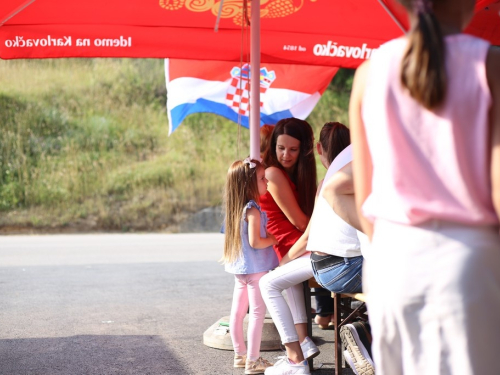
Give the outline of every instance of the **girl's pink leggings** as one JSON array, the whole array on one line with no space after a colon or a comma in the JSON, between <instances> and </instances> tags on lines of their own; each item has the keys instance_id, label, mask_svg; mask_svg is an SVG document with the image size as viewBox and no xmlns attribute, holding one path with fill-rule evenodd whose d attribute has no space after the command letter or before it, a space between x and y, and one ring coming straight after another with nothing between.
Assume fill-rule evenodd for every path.
<instances>
[{"instance_id":1,"label":"girl's pink leggings","mask_svg":"<svg viewBox=\"0 0 500 375\"><path fill-rule=\"evenodd\" d=\"M267 272L244 275L235 275L235 284L230 319L230 332L235 353L239 355L247 354L247 358L251 360L255 360L259 358L261 339L263 326L266 310L266 306L261 295L259 285L259 281ZM247 335L248 349L248 353L244 342L243 321L247 312L250 305Z\"/></svg>"}]
</instances>

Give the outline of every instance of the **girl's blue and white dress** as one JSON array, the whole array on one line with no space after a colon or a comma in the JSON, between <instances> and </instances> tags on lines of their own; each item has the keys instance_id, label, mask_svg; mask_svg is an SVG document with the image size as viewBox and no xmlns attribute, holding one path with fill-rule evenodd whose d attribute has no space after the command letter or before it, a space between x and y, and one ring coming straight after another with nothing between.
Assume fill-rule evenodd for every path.
<instances>
[{"instance_id":1,"label":"girl's blue and white dress","mask_svg":"<svg viewBox=\"0 0 500 375\"><path fill-rule=\"evenodd\" d=\"M260 234L261 238L266 238L267 215L254 200L250 200L246 205L242 213L241 226L241 233L242 251L240 256L235 262L225 265L225 271L234 274L249 274L258 273L271 270L275 268L280 264L272 246L261 249L256 249L250 246L248 232L248 223L246 220L248 208L249 209L253 207L259 209L261 221L260 226Z\"/></svg>"}]
</instances>

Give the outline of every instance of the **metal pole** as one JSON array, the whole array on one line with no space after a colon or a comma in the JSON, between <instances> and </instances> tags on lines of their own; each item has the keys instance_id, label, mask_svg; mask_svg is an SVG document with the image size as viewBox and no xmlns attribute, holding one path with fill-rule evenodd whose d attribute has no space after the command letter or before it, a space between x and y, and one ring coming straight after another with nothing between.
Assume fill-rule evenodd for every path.
<instances>
[{"instance_id":1,"label":"metal pole","mask_svg":"<svg viewBox=\"0 0 500 375\"><path fill-rule=\"evenodd\" d=\"M0 27L1 27L10 19L16 15L34 2L36 0L27 0L22 4L10 13L5 19L0 22Z\"/></svg>"},{"instance_id":2,"label":"metal pole","mask_svg":"<svg viewBox=\"0 0 500 375\"><path fill-rule=\"evenodd\" d=\"M384 9L392 19L403 32L403 33L407 34L408 32L399 21L392 12L386 5L382 0L378 0L379 3Z\"/></svg>"},{"instance_id":3,"label":"metal pole","mask_svg":"<svg viewBox=\"0 0 500 375\"><path fill-rule=\"evenodd\" d=\"M250 157L254 159L260 160L260 0L253 0L251 3L251 48L250 63L251 67L250 88L250 142Z\"/></svg>"}]
</instances>

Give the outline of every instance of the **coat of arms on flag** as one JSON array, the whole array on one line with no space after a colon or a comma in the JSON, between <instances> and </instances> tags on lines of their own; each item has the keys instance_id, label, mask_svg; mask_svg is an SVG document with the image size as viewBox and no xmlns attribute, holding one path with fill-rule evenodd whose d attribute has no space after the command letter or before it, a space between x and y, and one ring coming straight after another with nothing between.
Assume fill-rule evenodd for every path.
<instances>
[{"instance_id":1,"label":"coat of arms on flag","mask_svg":"<svg viewBox=\"0 0 500 375\"><path fill-rule=\"evenodd\" d=\"M244 64L242 68L236 67L233 68L230 73L232 78L226 95L226 102L228 106L232 108L239 114L243 116L249 116L250 104L250 76L251 72L249 64ZM260 69L260 106L262 109L265 94L267 90L276 79L276 75L274 71L268 71L265 67Z\"/></svg>"},{"instance_id":2,"label":"coat of arms on flag","mask_svg":"<svg viewBox=\"0 0 500 375\"><path fill-rule=\"evenodd\" d=\"M169 135L173 132L189 114L201 112L218 114L246 127L249 127L250 91L250 81L251 67L248 63L240 67L235 67L235 62L219 61L205 61L170 59L166 59L165 64L167 95L167 107L169 122ZM274 124L281 119L291 117L305 119L313 109L338 69L333 67L313 66L268 63L260 69L260 86L261 100L260 104L261 124Z\"/></svg>"}]
</instances>

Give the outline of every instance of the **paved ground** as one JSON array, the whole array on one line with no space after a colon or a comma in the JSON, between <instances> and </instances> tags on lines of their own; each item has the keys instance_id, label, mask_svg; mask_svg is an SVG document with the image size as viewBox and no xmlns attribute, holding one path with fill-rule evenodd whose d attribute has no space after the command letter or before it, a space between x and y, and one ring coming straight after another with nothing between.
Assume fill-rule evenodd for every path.
<instances>
[{"instance_id":1,"label":"paved ground","mask_svg":"<svg viewBox=\"0 0 500 375\"><path fill-rule=\"evenodd\" d=\"M195 374L243 374L244 370L232 368L232 352L210 348L203 344L203 332L220 318L229 314L233 284L232 278L217 262L221 254L223 238L220 234L101 234L91 235L0 236L0 374L72 374L165 374L172 375ZM314 361L316 365L323 363L322 369L314 371L314 375L333 374L333 332L319 330L315 325L314 336L323 353ZM263 352L264 357L272 361L283 352ZM351 370L345 370L343 374L352 374Z\"/></svg>"}]
</instances>

